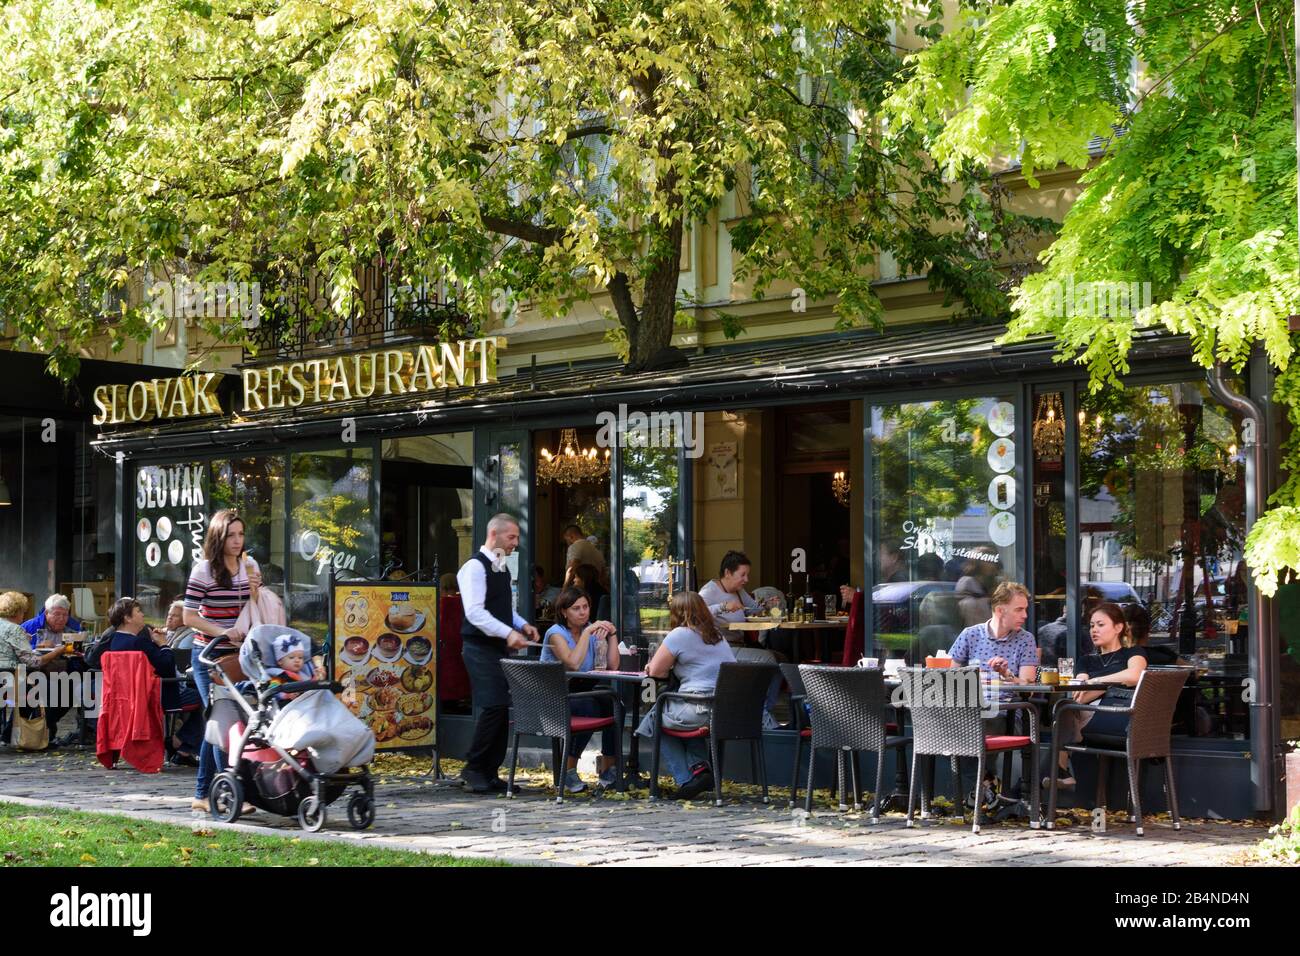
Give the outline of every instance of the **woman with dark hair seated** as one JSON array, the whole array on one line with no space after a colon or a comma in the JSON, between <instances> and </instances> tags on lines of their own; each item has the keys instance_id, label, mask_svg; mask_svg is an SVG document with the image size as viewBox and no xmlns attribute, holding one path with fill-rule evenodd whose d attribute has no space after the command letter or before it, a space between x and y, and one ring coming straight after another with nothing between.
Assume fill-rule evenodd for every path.
<instances>
[{"instance_id":1,"label":"woman with dark hair seated","mask_svg":"<svg viewBox=\"0 0 1300 956\"><path fill-rule=\"evenodd\" d=\"M1093 652L1082 657L1076 664L1076 677L1082 681L1115 685L1104 691L1078 691L1073 694L1074 702L1087 704L1100 702L1102 706L1131 707L1133 690L1148 664L1145 649L1133 645L1131 632L1123 610L1117 604L1106 602L1098 605L1092 612L1089 623ZM1129 715L1103 712L1066 711L1061 714L1061 741L1062 745L1079 743L1085 734L1091 735L1124 736L1128 731ZM1062 772L1057 784L1066 788L1074 787L1075 781L1069 774L1069 753L1061 750L1059 765Z\"/></svg>"},{"instance_id":2,"label":"woman with dark hair seated","mask_svg":"<svg viewBox=\"0 0 1300 956\"><path fill-rule=\"evenodd\" d=\"M615 626L609 621L589 622L593 605L587 594L573 586L561 591L554 604L558 621L545 634L541 658L543 662L561 661L568 671L588 672L616 667L620 658ZM617 779L616 769L617 735L623 731L621 727L610 726L602 730L601 756L598 763L598 785L602 790L616 785ZM578 759L593 736L593 732L588 731L571 736L564 779L565 791L571 793L581 792L587 788L576 771ZM607 717L613 714L609 700L580 699L571 702L570 711L574 717ZM573 691L593 689L594 682L575 680L570 685Z\"/></svg>"}]
</instances>

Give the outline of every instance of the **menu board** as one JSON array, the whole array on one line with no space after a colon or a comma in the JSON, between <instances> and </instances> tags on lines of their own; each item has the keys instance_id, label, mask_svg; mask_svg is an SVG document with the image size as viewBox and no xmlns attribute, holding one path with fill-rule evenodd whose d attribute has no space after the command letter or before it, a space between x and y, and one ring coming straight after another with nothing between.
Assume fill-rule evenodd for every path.
<instances>
[{"instance_id":1,"label":"menu board","mask_svg":"<svg viewBox=\"0 0 1300 956\"><path fill-rule=\"evenodd\" d=\"M344 702L374 733L379 750L434 747L436 742L436 666L438 590L435 584L400 582L334 582L331 604L332 665L334 678L345 685Z\"/></svg>"}]
</instances>

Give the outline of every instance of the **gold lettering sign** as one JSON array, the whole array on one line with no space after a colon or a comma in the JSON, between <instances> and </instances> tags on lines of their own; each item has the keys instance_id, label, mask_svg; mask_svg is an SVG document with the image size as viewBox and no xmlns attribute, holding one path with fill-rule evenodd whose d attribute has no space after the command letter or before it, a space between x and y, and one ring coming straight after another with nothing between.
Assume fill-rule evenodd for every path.
<instances>
[{"instance_id":1,"label":"gold lettering sign","mask_svg":"<svg viewBox=\"0 0 1300 956\"><path fill-rule=\"evenodd\" d=\"M135 382L130 385L103 385L96 388L92 396L96 411L91 420L94 425L132 423L160 419L170 419L220 414L221 410L216 390L222 378L222 374L213 372L178 377Z\"/></svg>"},{"instance_id":2,"label":"gold lettering sign","mask_svg":"<svg viewBox=\"0 0 1300 956\"><path fill-rule=\"evenodd\" d=\"M316 359L242 370L243 413L297 408L307 404L348 401L352 399L426 393L449 387L464 387L496 381L496 354L506 346L505 339L489 337L403 349L390 348L330 359Z\"/></svg>"}]
</instances>

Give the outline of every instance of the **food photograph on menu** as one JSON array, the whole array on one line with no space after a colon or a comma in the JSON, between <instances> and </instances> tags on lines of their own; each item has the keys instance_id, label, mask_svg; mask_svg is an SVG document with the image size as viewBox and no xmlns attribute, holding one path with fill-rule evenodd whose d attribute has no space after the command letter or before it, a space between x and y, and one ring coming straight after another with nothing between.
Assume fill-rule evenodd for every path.
<instances>
[{"instance_id":1,"label":"food photograph on menu","mask_svg":"<svg viewBox=\"0 0 1300 956\"><path fill-rule=\"evenodd\" d=\"M343 702L374 732L378 748L391 750L434 746L436 738L436 587L404 585L399 589L390 584L337 586L333 598L334 675L344 686Z\"/></svg>"}]
</instances>

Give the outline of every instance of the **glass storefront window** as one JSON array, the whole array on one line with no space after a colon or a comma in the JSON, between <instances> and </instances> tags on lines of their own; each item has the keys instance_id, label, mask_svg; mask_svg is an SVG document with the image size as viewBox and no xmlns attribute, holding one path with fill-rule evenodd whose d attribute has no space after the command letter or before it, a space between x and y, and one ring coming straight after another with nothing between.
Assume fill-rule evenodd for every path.
<instances>
[{"instance_id":1,"label":"glass storefront window","mask_svg":"<svg viewBox=\"0 0 1300 956\"><path fill-rule=\"evenodd\" d=\"M1200 382L1136 386L1083 398L1078 417L1080 456L1079 564L1080 648L1088 648L1087 621L1099 602L1115 602L1125 609L1139 636L1145 631L1149 660L1152 665L1195 664L1199 672L1175 719L1175 733L1234 737L1248 733L1248 715L1240 684L1246 675L1247 573L1242 557L1245 534L1245 476L1238 415L1215 400Z\"/></svg>"},{"instance_id":2,"label":"glass storefront window","mask_svg":"<svg viewBox=\"0 0 1300 956\"><path fill-rule=\"evenodd\" d=\"M329 623L329 593L331 574L341 580L375 578L378 573L374 560L375 538L371 504L373 473L373 451L368 446L354 449L296 453L291 456L292 482L290 497L290 593L286 608L290 625L323 640Z\"/></svg>"},{"instance_id":3,"label":"glass storefront window","mask_svg":"<svg viewBox=\"0 0 1300 956\"><path fill-rule=\"evenodd\" d=\"M1067 615L1067 538L1065 460L1067 429L1064 392L1050 391L1036 395L1031 430L1032 470L1031 474L1033 546L1031 552L1034 569L1033 627L1040 651L1041 665L1056 666L1060 657L1070 657L1070 632Z\"/></svg>"},{"instance_id":4,"label":"glass storefront window","mask_svg":"<svg viewBox=\"0 0 1300 956\"><path fill-rule=\"evenodd\" d=\"M925 656L950 647L960 630L991 618L990 597L997 584L1014 576L1018 567L1016 507L1021 496L1016 486L1015 409L1011 396L1002 396L873 406L872 413L873 538L876 544L872 587L873 645L877 656L902 657L922 664Z\"/></svg>"},{"instance_id":5,"label":"glass storefront window","mask_svg":"<svg viewBox=\"0 0 1300 956\"><path fill-rule=\"evenodd\" d=\"M139 466L135 475L135 526L132 537L135 557L135 597L141 604L146 618L153 624L162 624L172 601L183 599L189 575L195 562L202 559L202 545L211 515L218 508L213 505L209 466L203 462L185 462L163 465Z\"/></svg>"},{"instance_id":6,"label":"glass storefront window","mask_svg":"<svg viewBox=\"0 0 1300 956\"><path fill-rule=\"evenodd\" d=\"M620 449L622 459L623 619L621 626L624 638L643 646L650 640L660 641L669 631L667 598L670 578L676 567L669 564L678 556L677 539L679 499L679 481L678 452L677 448L624 447Z\"/></svg>"},{"instance_id":7,"label":"glass storefront window","mask_svg":"<svg viewBox=\"0 0 1300 956\"><path fill-rule=\"evenodd\" d=\"M255 456L244 458L211 461L211 513L226 508L237 510L245 522L245 550L254 558L262 572L264 584L284 600L286 564L284 551L285 529L285 458L281 456Z\"/></svg>"}]
</instances>

